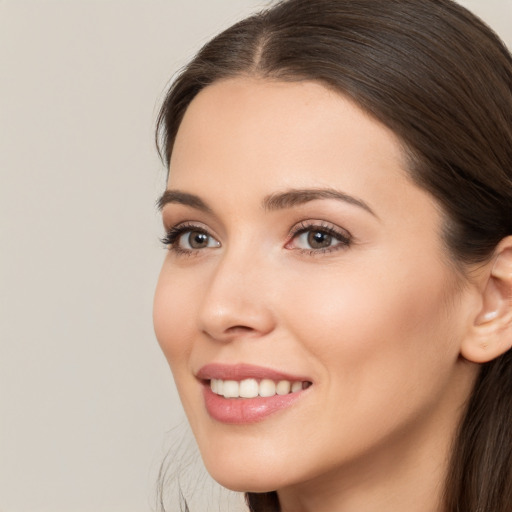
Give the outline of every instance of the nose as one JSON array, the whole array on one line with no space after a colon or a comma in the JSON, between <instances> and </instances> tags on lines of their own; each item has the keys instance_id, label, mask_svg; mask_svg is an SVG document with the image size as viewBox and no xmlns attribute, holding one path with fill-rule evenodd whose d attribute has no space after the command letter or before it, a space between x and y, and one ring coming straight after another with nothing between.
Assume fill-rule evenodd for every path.
<instances>
[{"instance_id":1,"label":"nose","mask_svg":"<svg viewBox=\"0 0 512 512\"><path fill-rule=\"evenodd\" d=\"M275 317L270 304L270 299L273 280L270 270L263 260L256 261L253 256L233 252L221 258L210 275L199 310L198 320L200 330L216 341L228 342L236 338L256 338L264 336L271 332L275 327Z\"/></svg>"}]
</instances>

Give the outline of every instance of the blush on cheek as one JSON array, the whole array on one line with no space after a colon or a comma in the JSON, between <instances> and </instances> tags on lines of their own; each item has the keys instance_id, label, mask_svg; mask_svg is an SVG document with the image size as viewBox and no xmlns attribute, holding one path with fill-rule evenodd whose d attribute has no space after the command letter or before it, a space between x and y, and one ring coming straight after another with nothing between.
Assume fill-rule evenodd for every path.
<instances>
[{"instance_id":1,"label":"blush on cheek","mask_svg":"<svg viewBox=\"0 0 512 512\"><path fill-rule=\"evenodd\" d=\"M390 357L396 350L396 357L400 357L411 350L418 350L418 356L423 350L430 351L434 350L436 340L448 325L446 282L446 275L433 275L428 270L421 274L416 271L414 275L404 275L399 279L391 279L385 276L375 279L351 277L340 282L336 289L330 291L328 287L318 287L322 291L317 295L310 292L306 294L295 293L294 296L306 301L302 304L295 299L293 308L310 313L300 317L304 319L297 326L296 332L307 344L311 343L311 350L316 353L321 352L331 360L337 357L346 363L359 364L365 361ZM330 297L330 301L326 303L325 296Z\"/></svg>"},{"instance_id":2,"label":"blush on cheek","mask_svg":"<svg viewBox=\"0 0 512 512\"><path fill-rule=\"evenodd\" d=\"M156 289L153 307L153 320L154 328L157 340L169 363L174 359L184 357L189 349L186 342L186 331L185 327L187 324L186 319L183 314L183 304L173 289L169 291L169 287L159 282Z\"/></svg>"}]
</instances>

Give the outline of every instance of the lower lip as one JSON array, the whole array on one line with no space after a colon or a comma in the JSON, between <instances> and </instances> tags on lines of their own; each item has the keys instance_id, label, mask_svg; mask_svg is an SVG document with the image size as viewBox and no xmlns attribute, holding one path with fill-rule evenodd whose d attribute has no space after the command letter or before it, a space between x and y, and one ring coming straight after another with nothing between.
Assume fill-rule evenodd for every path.
<instances>
[{"instance_id":1,"label":"lower lip","mask_svg":"<svg viewBox=\"0 0 512 512\"><path fill-rule=\"evenodd\" d=\"M275 395L271 397L260 397L244 399L242 398L231 398L227 399L222 396L216 394L211 391L209 385L204 385L204 396L206 408L209 415L214 419L223 423L240 425L258 422L277 412L289 407L299 399L304 394L305 390L284 395Z\"/></svg>"}]
</instances>

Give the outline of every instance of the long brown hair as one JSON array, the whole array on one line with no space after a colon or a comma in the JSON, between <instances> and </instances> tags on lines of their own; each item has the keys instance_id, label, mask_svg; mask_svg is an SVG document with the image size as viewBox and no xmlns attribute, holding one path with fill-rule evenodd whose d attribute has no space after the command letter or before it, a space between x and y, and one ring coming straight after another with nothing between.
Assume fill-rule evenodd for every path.
<instances>
[{"instance_id":1,"label":"long brown hair","mask_svg":"<svg viewBox=\"0 0 512 512\"><path fill-rule=\"evenodd\" d=\"M500 40L482 21L451 0L284 0L269 9L241 21L216 37L204 47L173 83L163 103L157 123L157 142L163 159L169 163L175 137L187 107L200 90L218 80L244 75L290 81L315 80L350 98L361 108L393 130L401 139L408 157L411 177L437 200L445 215L444 240L452 259L463 273L465 264L485 261L491 257L498 242L512 232L512 57ZM499 358L483 365L456 437L446 484L444 512L510 512L512 503L512 357L510 351ZM252 512L280 511L276 492L260 494L247 493L247 502Z\"/></svg>"}]
</instances>

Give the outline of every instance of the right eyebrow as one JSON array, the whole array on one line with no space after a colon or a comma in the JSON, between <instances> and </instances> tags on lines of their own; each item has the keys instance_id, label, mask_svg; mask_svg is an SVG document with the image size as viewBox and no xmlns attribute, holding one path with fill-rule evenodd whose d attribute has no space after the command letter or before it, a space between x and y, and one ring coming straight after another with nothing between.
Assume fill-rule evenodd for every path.
<instances>
[{"instance_id":1,"label":"right eyebrow","mask_svg":"<svg viewBox=\"0 0 512 512\"><path fill-rule=\"evenodd\" d=\"M185 205L202 211L206 213L212 213L211 208L199 197L193 194L188 193L177 190L166 190L160 198L158 199L157 204L158 209L162 210L166 204L172 203Z\"/></svg>"},{"instance_id":2,"label":"right eyebrow","mask_svg":"<svg viewBox=\"0 0 512 512\"><path fill-rule=\"evenodd\" d=\"M312 189L291 189L281 193L272 194L266 197L263 202L264 208L271 211L281 209L290 208L307 203L311 201L325 199L333 199L357 206L361 208L378 218L375 212L362 200L340 191L330 188Z\"/></svg>"}]
</instances>

